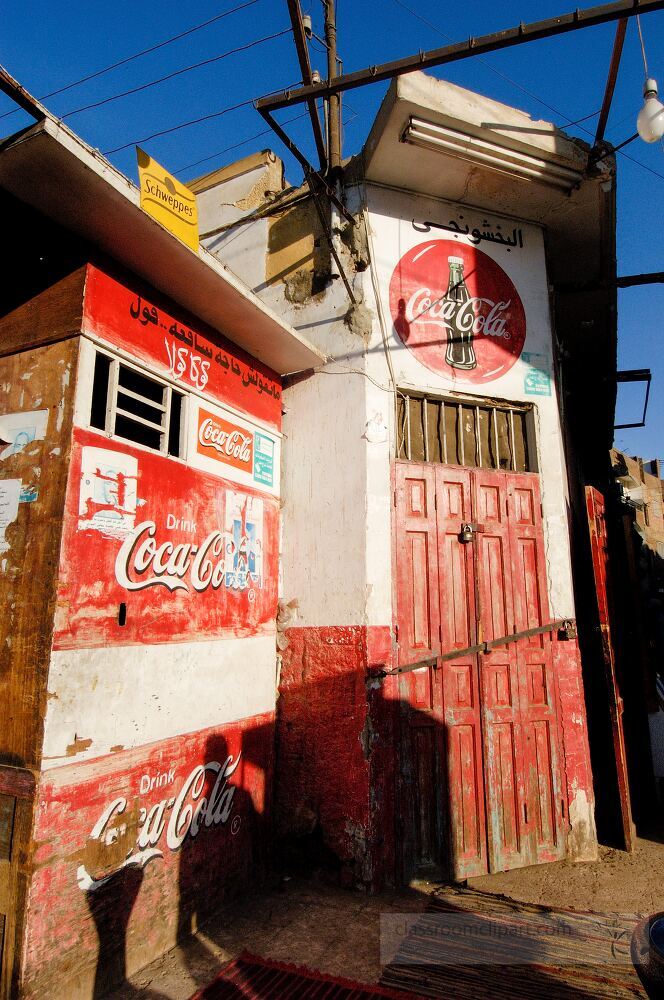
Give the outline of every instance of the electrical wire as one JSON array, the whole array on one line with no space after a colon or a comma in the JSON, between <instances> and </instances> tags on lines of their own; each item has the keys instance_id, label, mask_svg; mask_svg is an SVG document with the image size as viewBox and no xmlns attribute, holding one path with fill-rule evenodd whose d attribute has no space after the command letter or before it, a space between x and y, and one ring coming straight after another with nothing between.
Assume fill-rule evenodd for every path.
<instances>
[{"instance_id":1,"label":"electrical wire","mask_svg":"<svg viewBox=\"0 0 664 1000\"><path fill-rule=\"evenodd\" d=\"M260 38L227 51L221 54L172 72L157 79L120 93L70 111L61 116L63 120L86 111L99 108L110 103L151 88L176 77L227 58L233 55L246 51L266 42L276 39L292 32L290 26L278 32Z\"/></svg>"},{"instance_id":2,"label":"electrical wire","mask_svg":"<svg viewBox=\"0 0 664 1000\"><path fill-rule=\"evenodd\" d=\"M256 97L251 98L217 112L211 113L143 137L124 144L115 148L103 151L102 155L109 156L138 144L147 142L152 139L157 138L206 121L222 117L227 114L248 106L253 106L258 97L265 96L261 94ZM292 89L300 81L289 85ZM281 90L273 92L274 93L281 93Z\"/></svg>"},{"instance_id":3,"label":"electrical wire","mask_svg":"<svg viewBox=\"0 0 664 1000\"><path fill-rule=\"evenodd\" d=\"M192 27L163 41L122 59L80 79L72 82L39 98L40 101L56 96L99 77L117 68L162 48L209 26L233 14L258 3L261 0L246 0L246 1L206 21ZM17 112L19 108L0 115L0 120Z\"/></svg>"},{"instance_id":4,"label":"electrical wire","mask_svg":"<svg viewBox=\"0 0 664 1000\"><path fill-rule=\"evenodd\" d=\"M273 134L273 129L267 128L234 144L228 146L195 162L179 168L171 172L177 175L183 173L192 168L242 146L249 142L259 138L267 134ZM307 111L282 122L283 126L293 123L308 117L309 112ZM341 123L345 127L353 123L359 114L355 113L346 121Z\"/></svg>"},{"instance_id":5,"label":"electrical wire","mask_svg":"<svg viewBox=\"0 0 664 1000\"><path fill-rule=\"evenodd\" d=\"M649 78L648 68L646 55L644 42L640 20L640 17L637 13L636 18L637 26L639 37L644 67L645 79Z\"/></svg>"},{"instance_id":6,"label":"electrical wire","mask_svg":"<svg viewBox=\"0 0 664 1000\"><path fill-rule=\"evenodd\" d=\"M229 113L254 104L255 98L252 98L214 113L208 114L200 117L151 134L121 145L112 149L103 151L103 156L109 156L115 153L122 151L140 143L144 143L151 140L206 121L222 117Z\"/></svg>"},{"instance_id":7,"label":"electrical wire","mask_svg":"<svg viewBox=\"0 0 664 1000\"><path fill-rule=\"evenodd\" d=\"M171 172L177 175L183 173L215 158L242 146L267 134L273 134L273 130L268 127L240 141L228 146L194 162L178 168ZM309 113L307 111L285 121L281 124L286 125L307 117Z\"/></svg>"}]
</instances>

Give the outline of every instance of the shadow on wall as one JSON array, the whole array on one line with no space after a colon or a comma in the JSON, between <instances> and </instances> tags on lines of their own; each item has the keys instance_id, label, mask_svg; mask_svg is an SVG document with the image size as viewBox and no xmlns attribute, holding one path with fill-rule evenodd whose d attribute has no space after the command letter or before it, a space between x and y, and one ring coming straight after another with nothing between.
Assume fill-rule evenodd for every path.
<instances>
[{"instance_id":1,"label":"shadow on wall","mask_svg":"<svg viewBox=\"0 0 664 1000\"><path fill-rule=\"evenodd\" d=\"M446 764L451 733L434 712L412 707L411 682L423 688L422 678L406 677L407 685L367 677L367 666L375 672L382 664L356 665L360 645L346 634L346 653L337 664L338 672L314 684L301 680L286 691L289 706L278 733L281 779L277 814L281 833L298 833L287 861L289 871L324 867L335 882L339 876L348 887L373 888L379 879L390 882L396 869L405 881L414 875L441 882L450 876L451 815ZM258 811L246 787L252 783L242 767L265 771L265 726L243 733L240 763L223 734L209 737L203 759L231 770L224 801L214 793L218 770L206 769L190 814L182 813L182 824L191 823L172 868L179 901L172 913L153 913L153 919L177 921L177 943L192 982L191 992L208 984L226 956L231 957L257 926L264 929L251 938L250 950L255 950L255 941L265 941L265 907L276 910L269 940L291 920L293 940L338 941L339 927L310 927L308 914L280 909L273 892L252 903L250 891L264 884L272 844L270 811ZM150 937L150 927L136 917L140 896L159 880L163 859L156 858L143 869L124 868L87 896L99 938L99 958L94 996L99 997L119 982L125 982L119 996L160 1000L162 993L126 983L128 945L135 955L138 936ZM444 979L448 996L452 977L466 975L459 957L450 963L449 945L445 945L447 958L436 971ZM505 973L482 964L469 970L469 983L474 975L503 986ZM206 825L206 806L212 802L228 814L226 823ZM241 896L240 908L211 919L221 906ZM540 969L532 974L544 991L550 978ZM296 726L294 698L309 727ZM594 994L569 987L565 996L586 997ZM417 989L418 968L408 974L412 989ZM190 936L207 922L205 939ZM233 835L229 824L239 817L240 826ZM520 969L514 976L532 975ZM504 914L495 918L504 925Z\"/></svg>"},{"instance_id":2,"label":"shadow on wall","mask_svg":"<svg viewBox=\"0 0 664 1000\"><path fill-rule=\"evenodd\" d=\"M185 948L192 976L198 983L197 970L209 957L202 942L190 938L226 901L237 897L241 890L263 883L268 867L270 808L271 791L266 780L270 772L274 729L273 724L244 729L239 739L234 734L231 748L224 734L211 734L196 759L200 761L168 798L146 808L129 807L102 841L88 841L86 863L92 869L92 886L85 895L99 941L93 995L96 999L123 985L122 997L160 998L162 994L146 988L134 988L126 978L176 943ZM178 792L188 784L188 790L178 801ZM96 852L96 866L91 865L91 849ZM210 979L208 971L198 985ZM150 841L159 845L157 850L150 848ZM173 848L173 837L182 842Z\"/></svg>"}]
</instances>

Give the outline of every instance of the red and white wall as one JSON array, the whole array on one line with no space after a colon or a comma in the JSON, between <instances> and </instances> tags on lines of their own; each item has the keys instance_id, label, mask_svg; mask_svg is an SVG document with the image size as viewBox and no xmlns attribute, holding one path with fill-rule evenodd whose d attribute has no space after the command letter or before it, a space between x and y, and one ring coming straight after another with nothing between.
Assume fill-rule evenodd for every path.
<instances>
[{"instance_id":1,"label":"red and white wall","mask_svg":"<svg viewBox=\"0 0 664 1000\"><path fill-rule=\"evenodd\" d=\"M377 424L390 428L381 442L368 442L367 449L384 474L373 476L369 504L382 515L372 518L374 563L371 579L390 580L389 547L391 486L384 472L395 452L394 409L376 387L393 373L395 384L405 391L532 404L537 468L541 492L549 612L552 619L575 618L568 519L568 491L555 366L543 231L540 226L456 204L371 186L367 192L368 239L375 280L367 293L377 316L366 357L367 413ZM593 857L596 850L594 806L580 663L577 642L558 643L556 671L560 701L559 712L567 786L568 850L576 858ZM443 301L449 284L449 257L464 260L464 273L471 296L477 296L473 309L480 319L473 338L477 366L467 371L446 365L443 345L447 339ZM383 593L382 617L392 613L392 597ZM387 369L383 337L389 349L391 372Z\"/></svg>"},{"instance_id":2,"label":"red and white wall","mask_svg":"<svg viewBox=\"0 0 664 1000\"><path fill-rule=\"evenodd\" d=\"M376 886L395 877L394 790L398 756L398 696L394 677L378 681L371 676L396 664L392 467L396 440L394 387L438 395L493 398L532 405L542 503L549 610L553 618L574 618L565 467L555 372L543 231L536 225L390 189L369 186L346 192L350 211L359 212L359 229L366 227L369 269L356 271L341 242L337 245L361 308L348 324L348 300L341 281L334 281L324 295L303 303L288 302L278 282L263 288L263 296L330 358L324 369L289 384L284 394L282 597L289 610L284 621L287 644L281 653L276 814L280 834L303 835L318 832L340 860L342 877L350 883ZM558 644L556 669L566 785L567 849L575 857L590 857L596 849L592 788L578 647L573 641ZM468 275L480 265L486 335L475 339L480 363L465 379L439 363L441 341L446 339L443 316L432 316L431 303L444 297L449 277L448 256L462 257ZM221 238L214 252L256 284L259 280L265 227L248 225L236 230L226 248ZM505 302L512 304L508 324L503 314ZM431 323L417 321L421 307Z\"/></svg>"},{"instance_id":3,"label":"red and white wall","mask_svg":"<svg viewBox=\"0 0 664 1000\"><path fill-rule=\"evenodd\" d=\"M34 838L38 845L29 897L24 963L27 993L64 996L89 996L93 980L102 986L141 966L172 945L233 892L259 878L264 871L271 819L276 666L275 625L278 580L281 392L279 377L141 286L88 267L73 434L61 447L70 452L55 624ZM95 354L99 350L176 389L184 398L180 457L174 457L90 427Z\"/></svg>"}]
</instances>

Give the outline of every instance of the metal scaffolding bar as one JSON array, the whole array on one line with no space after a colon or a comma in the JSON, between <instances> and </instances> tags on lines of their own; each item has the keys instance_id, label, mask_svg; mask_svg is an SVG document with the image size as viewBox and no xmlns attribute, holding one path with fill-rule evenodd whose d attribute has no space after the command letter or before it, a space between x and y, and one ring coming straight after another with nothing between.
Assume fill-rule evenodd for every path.
<instances>
[{"instance_id":1,"label":"metal scaffolding bar","mask_svg":"<svg viewBox=\"0 0 664 1000\"><path fill-rule=\"evenodd\" d=\"M616 283L617 287L622 288L637 286L647 284L661 283L664 282L664 272L651 272L641 274L621 276L616 278Z\"/></svg>"},{"instance_id":2,"label":"metal scaffolding bar","mask_svg":"<svg viewBox=\"0 0 664 1000\"><path fill-rule=\"evenodd\" d=\"M326 195L344 217L351 225L355 225L355 220L338 197L336 193L327 183L319 172L315 170L304 155L266 108L257 108L262 117L298 161L304 170L305 178L309 179L309 176L315 178Z\"/></svg>"},{"instance_id":3,"label":"metal scaffolding bar","mask_svg":"<svg viewBox=\"0 0 664 1000\"><path fill-rule=\"evenodd\" d=\"M603 140L614 93L624 42L628 22L628 18L622 18L618 23L617 27L602 107L600 112L595 139L595 147Z\"/></svg>"},{"instance_id":4,"label":"metal scaffolding bar","mask_svg":"<svg viewBox=\"0 0 664 1000\"><path fill-rule=\"evenodd\" d=\"M618 384L625 383L644 382L646 387L642 417L640 422L636 422L614 425L614 430L645 427L652 377L650 369L635 369L631 370L618 371L616 374L616 381Z\"/></svg>"},{"instance_id":5,"label":"metal scaffolding bar","mask_svg":"<svg viewBox=\"0 0 664 1000\"><path fill-rule=\"evenodd\" d=\"M615 2L575 11L542 21L519 25L495 33L470 38L465 41L399 59L340 76L331 81L323 82L284 92L280 97L271 96L260 99L255 105L259 111L274 111L320 97L326 97L371 83L382 81L417 70L423 70L528 42L556 36L573 31L664 9L664 0L615 0Z\"/></svg>"}]
</instances>

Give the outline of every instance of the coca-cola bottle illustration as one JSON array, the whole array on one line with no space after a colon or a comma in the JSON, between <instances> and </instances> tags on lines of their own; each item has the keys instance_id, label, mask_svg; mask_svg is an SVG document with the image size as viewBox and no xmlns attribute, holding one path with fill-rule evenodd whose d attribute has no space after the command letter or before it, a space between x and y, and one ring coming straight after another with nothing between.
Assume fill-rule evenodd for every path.
<instances>
[{"instance_id":1,"label":"coca-cola bottle illustration","mask_svg":"<svg viewBox=\"0 0 664 1000\"><path fill-rule=\"evenodd\" d=\"M464 261L461 257L450 256L448 260L449 268L449 279L448 288L443 301L448 304L444 311L447 328L447 346L445 358L447 364L454 368L466 370L475 369L477 362L473 345L473 323L468 327L467 320L473 315L471 309L463 310L465 321L462 325L459 321L459 313L471 298L464 279Z\"/></svg>"}]
</instances>

